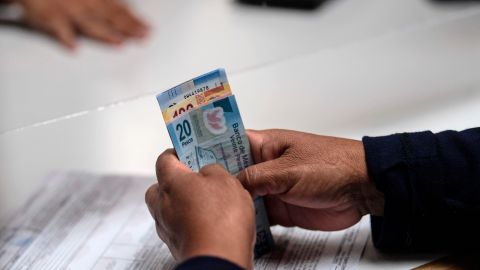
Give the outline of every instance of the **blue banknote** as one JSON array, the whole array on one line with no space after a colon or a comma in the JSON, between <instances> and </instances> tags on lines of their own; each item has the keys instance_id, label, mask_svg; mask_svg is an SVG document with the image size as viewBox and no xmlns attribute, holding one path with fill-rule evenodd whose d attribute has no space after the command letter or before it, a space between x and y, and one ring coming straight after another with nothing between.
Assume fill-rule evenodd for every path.
<instances>
[{"instance_id":1,"label":"blue banknote","mask_svg":"<svg viewBox=\"0 0 480 270\"><path fill-rule=\"evenodd\" d=\"M193 108L172 118L165 119L170 137L179 158L182 162L194 171L199 171L203 166L216 163L222 166L234 176L242 170L253 164L249 142L234 95L228 95ZM270 230L270 226L262 197L258 197L254 201L256 213L256 241L254 253L257 258L273 249L274 242ZM222 85L229 85L222 69L206 74L207 78L219 78L214 74L221 74ZM165 105L167 92L176 88L173 88L157 96L160 106ZM202 82L202 76L194 79ZM173 98L178 100L177 96L172 96ZM204 78L203 82L210 81Z\"/></svg>"},{"instance_id":2,"label":"blue banknote","mask_svg":"<svg viewBox=\"0 0 480 270\"><path fill-rule=\"evenodd\" d=\"M234 96L233 95L210 103L191 111L184 115L175 119L167 125L168 131L179 158L181 160L194 171L198 171L203 166L214 163L220 164L228 171L234 175L253 163L250 153L250 147Z\"/></svg>"}]
</instances>

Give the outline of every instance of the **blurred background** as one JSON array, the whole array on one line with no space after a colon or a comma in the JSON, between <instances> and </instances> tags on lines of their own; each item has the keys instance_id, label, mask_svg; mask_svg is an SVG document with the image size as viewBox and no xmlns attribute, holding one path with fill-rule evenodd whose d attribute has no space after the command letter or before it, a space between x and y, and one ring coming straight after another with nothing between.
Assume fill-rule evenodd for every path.
<instances>
[{"instance_id":1,"label":"blurred background","mask_svg":"<svg viewBox=\"0 0 480 270\"><path fill-rule=\"evenodd\" d=\"M384 135L397 132L428 130L463 129L480 125L480 4L470 1L379 0L280 1L186 0L131 0L126 3L148 27L148 35L140 39L129 39L115 46L80 34L77 39L75 49L68 49L43 31L33 29L20 21L22 9L19 5L3 3L0 7L0 180L0 218L21 205L49 172L63 170L151 175L153 180L155 160L158 154L172 146L154 95L184 81L219 67L225 68L240 108L245 126L253 129L282 128L359 139L365 135Z\"/></svg>"}]
</instances>

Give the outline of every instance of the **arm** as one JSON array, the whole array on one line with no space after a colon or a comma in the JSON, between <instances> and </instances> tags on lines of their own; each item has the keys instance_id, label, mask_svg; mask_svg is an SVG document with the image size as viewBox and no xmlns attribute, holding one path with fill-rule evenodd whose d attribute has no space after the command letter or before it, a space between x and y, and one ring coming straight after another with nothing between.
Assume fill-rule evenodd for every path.
<instances>
[{"instance_id":1,"label":"arm","mask_svg":"<svg viewBox=\"0 0 480 270\"><path fill-rule=\"evenodd\" d=\"M385 201L384 217L372 217L373 239L376 247L389 250L427 250L464 247L478 244L480 237L478 230L480 226L479 216L480 212L480 128L459 132L447 131L436 134L428 132L398 134L382 137L367 137L363 138L369 174L379 190L384 193Z\"/></svg>"},{"instance_id":2,"label":"arm","mask_svg":"<svg viewBox=\"0 0 480 270\"><path fill-rule=\"evenodd\" d=\"M373 239L377 248L406 251L417 250L433 250L437 248L458 248L478 245L480 220L480 128L459 132L448 131L437 134L429 132L402 134L373 138L365 137L362 142L351 140L283 130L249 131L249 137L254 158L257 163L241 172L238 177L246 188L254 195L265 195L266 206L271 223L320 230L338 230L353 226L364 214L372 214Z\"/></svg>"},{"instance_id":3,"label":"arm","mask_svg":"<svg viewBox=\"0 0 480 270\"><path fill-rule=\"evenodd\" d=\"M195 257L187 260L176 267L175 270L202 270L206 269L213 270L242 270L244 269L235 264L229 261L217 257L203 256L198 256L200 257Z\"/></svg>"}]
</instances>

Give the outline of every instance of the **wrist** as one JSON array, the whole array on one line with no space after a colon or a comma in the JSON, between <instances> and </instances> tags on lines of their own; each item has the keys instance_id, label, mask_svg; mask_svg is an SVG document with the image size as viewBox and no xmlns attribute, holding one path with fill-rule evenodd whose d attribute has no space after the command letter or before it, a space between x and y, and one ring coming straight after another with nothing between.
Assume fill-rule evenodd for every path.
<instances>
[{"instance_id":1,"label":"wrist","mask_svg":"<svg viewBox=\"0 0 480 270\"><path fill-rule=\"evenodd\" d=\"M367 214L370 214L374 216L383 216L384 214L384 194L377 189L374 182L373 181L369 181L363 185L362 186L362 195L365 209L366 209Z\"/></svg>"},{"instance_id":2,"label":"wrist","mask_svg":"<svg viewBox=\"0 0 480 270\"><path fill-rule=\"evenodd\" d=\"M364 147L362 142L359 140L355 148L356 155L354 155L356 160L356 177L360 183L359 187L359 191L363 214L370 214L376 216L383 216L384 208L384 194L377 189L375 184L373 180L369 177Z\"/></svg>"},{"instance_id":3,"label":"wrist","mask_svg":"<svg viewBox=\"0 0 480 270\"><path fill-rule=\"evenodd\" d=\"M248 240L244 237L233 237L234 233L229 232L228 236L216 234L211 235L203 234L199 237L196 237L190 241L182 248L179 259L183 261L194 257L203 256L209 256L221 258L231 262L245 269L253 269L253 247L254 243L253 240ZM241 240L245 239L245 241Z\"/></svg>"}]
</instances>

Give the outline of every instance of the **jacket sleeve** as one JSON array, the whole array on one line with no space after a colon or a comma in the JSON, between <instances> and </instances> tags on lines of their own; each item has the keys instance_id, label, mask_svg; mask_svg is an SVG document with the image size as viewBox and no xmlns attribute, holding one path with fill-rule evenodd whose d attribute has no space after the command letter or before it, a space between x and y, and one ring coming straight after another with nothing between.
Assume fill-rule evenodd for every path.
<instances>
[{"instance_id":1,"label":"jacket sleeve","mask_svg":"<svg viewBox=\"0 0 480 270\"><path fill-rule=\"evenodd\" d=\"M221 258L209 256L198 256L200 257L195 257L187 260L178 265L174 270L202 270L206 269L213 270L244 270L240 266Z\"/></svg>"},{"instance_id":2,"label":"jacket sleeve","mask_svg":"<svg viewBox=\"0 0 480 270\"><path fill-rule=\"evenodd\" d=\"M447 131L435 134L431 132L406 133L380 137L364 137L363 140L369 174L378 188L385 196L384 217L371 217L372 232L374 245L378 248L388 250L415 251L419 250L430 251L440 249L456 249L477 246L480 239L480 127L459 132Z\"/></svg>"}]
</instances>

